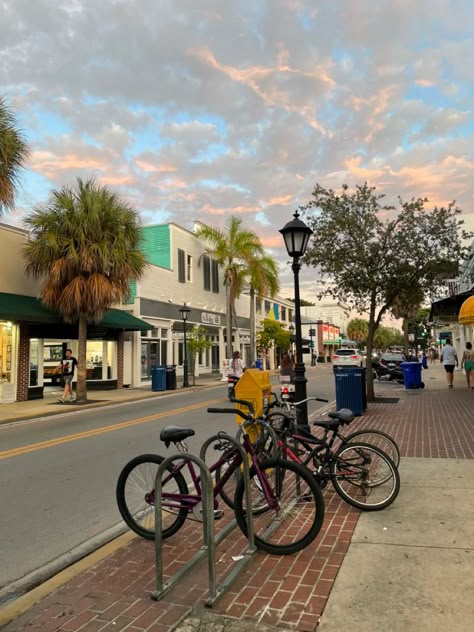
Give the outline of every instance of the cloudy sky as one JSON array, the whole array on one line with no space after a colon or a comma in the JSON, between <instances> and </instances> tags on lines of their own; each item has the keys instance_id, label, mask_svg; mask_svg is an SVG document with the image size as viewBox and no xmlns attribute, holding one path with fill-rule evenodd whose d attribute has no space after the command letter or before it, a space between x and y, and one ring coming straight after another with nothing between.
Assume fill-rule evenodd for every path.
<instances>
[{"instance_id":1,"label":"cloudy sky","mask_svg":"<svg viewBox=\"0 0 474 632\"><path fill-rule=\"evenodd\" d=\"M453 199L468 213L472 210L473 192L474 2L465 0L180 0L0 0L0 90L16 109L33 150L17 211L5 221L21 225L21 216L37 202L45 200L50 189L91 174L118 191L141 211L144 223L173 221L191 228L194 218L222 227L230 214L241 214L246 224L255 228L282 265L283 285L291 286L279 230L291 217L294 207L309 200L315 182L331 187L368 181L391 196L425 196L438 205ZM308 270L302 272L302 285L308 299L314 283Z\"/></svg>"}]
</instances>

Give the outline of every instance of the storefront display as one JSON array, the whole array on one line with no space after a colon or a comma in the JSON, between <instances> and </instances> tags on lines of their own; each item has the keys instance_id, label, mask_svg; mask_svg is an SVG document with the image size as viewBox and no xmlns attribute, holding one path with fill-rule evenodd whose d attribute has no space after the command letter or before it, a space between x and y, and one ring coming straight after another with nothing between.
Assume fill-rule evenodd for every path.
<instances>
[{"instance_id":1,"label":"storefront display","mask_svg":"<svg viewBox=\"0 0 474 632\"><path fill-rule=\"evenodd\" d=\"M17 327L10 322L0 322L0 403L8 403L15 400L15 390L14 381L16 337Z\"/></svg>"}]
</instances>

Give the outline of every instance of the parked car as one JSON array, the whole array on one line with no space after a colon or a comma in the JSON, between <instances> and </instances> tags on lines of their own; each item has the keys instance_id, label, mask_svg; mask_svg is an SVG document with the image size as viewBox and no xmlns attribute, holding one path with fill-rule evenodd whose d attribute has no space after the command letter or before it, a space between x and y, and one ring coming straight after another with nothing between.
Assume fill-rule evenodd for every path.
<instances>
[{"instance_id":1,"label":"parked car","mask_svg":"<svg viewBox=\"0 0 474 632\"><path fill-rule=\"evenodd\" d=\"M356 366L360 367L364 365L364 360L361 354L357 349L349 348L341 348L337 349L332 357L332 361L333 365L338 366Z\"/></svg>"},{"instance_id":2,"label":"parked car","mask_svg":"<svg viewBox=\"0 0 474 632\"><path fill-rule=\"evenodd\" d=\"M401 353L385 352L381 357L376 366L374 366L374 376L381 380L385 380L396 381L403 384L403 373L400 364L406 360L405 355Z\"/></svg>"}]
</instances>

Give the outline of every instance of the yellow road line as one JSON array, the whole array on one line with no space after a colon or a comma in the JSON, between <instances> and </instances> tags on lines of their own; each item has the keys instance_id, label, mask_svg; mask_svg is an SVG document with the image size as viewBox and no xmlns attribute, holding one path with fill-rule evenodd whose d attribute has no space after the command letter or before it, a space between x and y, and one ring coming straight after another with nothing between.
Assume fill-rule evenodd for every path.
<instances>
[{"instance_id":1,"label":"yellow road line","mask_svg":"<svg viewBox=\"0 0 474 632\"><path fill-rule=\"evenodd\" d=\"M192 405L169 411L155 414L91 430L73 434L61 437L0 452L0 460L2 460L67 443L78 440L118 430L145 423L169 416L173 416L191 411L223 401L222 398Z\"/></svg>"}]
</instances>

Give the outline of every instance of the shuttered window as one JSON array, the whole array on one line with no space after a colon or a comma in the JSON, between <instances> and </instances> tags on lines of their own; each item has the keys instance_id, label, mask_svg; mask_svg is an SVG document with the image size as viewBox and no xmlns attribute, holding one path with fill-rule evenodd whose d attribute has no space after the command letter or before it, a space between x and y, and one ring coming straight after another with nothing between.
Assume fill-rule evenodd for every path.
<instances>
[{"instance_id":1,"label":"shuttered window","mask_svg":"<svg viewBox=\"0 0 474 632\"><path fill-rule=\"evenodd\" d=\"M178 281L182 283L185 283L185 253L182 249L178 249Z\"/></svg>"},{"instance_id":2,"label":"shuttered window","mask_svg":"<svg viewBox=\"0 0 474 632\"><path fill-rule=\"evenodd\" d=\"M209 257L204 255L203 260L203 276L204 290L210 291L211 289L211 261Z\"/></svg>"},{"instance_id":3,"label":"shuttered window","mask_svg":"<svg viewBox=\"0 0 474 632\"><path fill-rule=\"evenodd\" d=\"M212 291L215 293L219 293L219 267L217 261L213 260L212 261Z\"/></svg>"}]
</instances>

